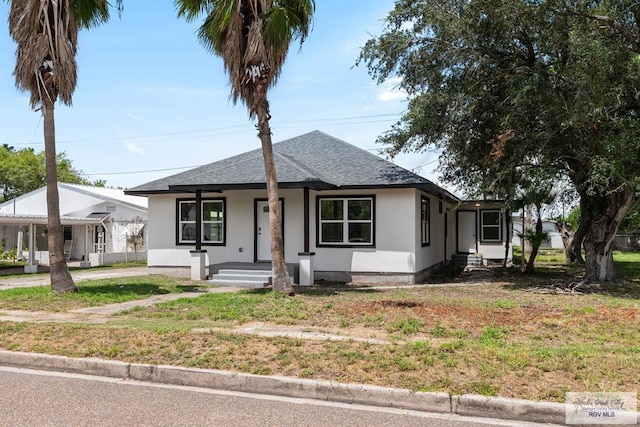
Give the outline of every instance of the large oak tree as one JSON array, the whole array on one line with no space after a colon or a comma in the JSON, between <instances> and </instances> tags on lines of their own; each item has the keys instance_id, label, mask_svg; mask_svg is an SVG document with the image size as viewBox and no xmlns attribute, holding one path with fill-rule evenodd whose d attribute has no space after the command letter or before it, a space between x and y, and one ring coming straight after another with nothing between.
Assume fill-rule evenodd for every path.
<instances>
[{"instance_id":1,"label":"large oak tree","mask_svg":"<svg viewBox=\"0 0 640 427\"><path fill-rule=\"evenodd\" d=\"M391 155L404 151L418 151L433 146L442 148L442 175L450 182L482 192L517 194L519 188L527 188L527 178L535 174L552 181L560 174L569 178L579 194L586 261L585 281L614 280L613 241L619 224L636 202L640 172L640 68L638 28L640 5L628 1L496 0L398 0L387 18L387 25L383 34L368 41L359 58L380 82L396 75L402 78L400 86L410 94L408 108L402 119L380 138Z\"/></svg>"}]
</instances>

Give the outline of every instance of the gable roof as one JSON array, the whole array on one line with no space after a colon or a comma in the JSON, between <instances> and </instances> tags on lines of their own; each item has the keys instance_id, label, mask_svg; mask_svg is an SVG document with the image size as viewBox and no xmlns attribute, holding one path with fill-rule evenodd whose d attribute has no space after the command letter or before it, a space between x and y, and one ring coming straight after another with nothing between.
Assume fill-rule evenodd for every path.
<instances>
[{"instance_id":1,"label":"gable roof","mask_svg":"<svg viewBox=\"0 0 640 427\"><path fill-rule=\"evenodd\" d=\"M128 206L134 208L141 209L146 211L148 207L148 201L146 198L138 196L126 194L124 190L120 189L86 186L74 184L63 183L59 183L59 186L69 188L81 193L89 194L107 201L109 201Z\"/></svg>"},{"instance_id":2,"label":"gable roof","mask_svg":"<svg viewBox=\"0 0 640 427\"><path fill-rule=\"evenodd\" d=\"M317 190L371 188L418 188L457 202L458 198L427 179L409 171L366 151L319 131L314 131L309 133L273 144L273 149L279 188L301 188L306 187ZM248 152L125 190L128 195L145 195L161 193L193 192L197 189L214 192L225 190L266 188L266 182L262 150L258 149Z\"/></svg>"},{"instance_id":3,"label":"gable roof","mask_svg":"<svg viewBox=\"0 0 640 427\"><path fill-rule=\"evenodd\" d=\"M58 189L64 188L75 192L95 197L104 201L127 206L134 209L141 210L147 212L148 198L138 196L125 194L124 190L118 189L113 189L58 182ZM32 191L10 200L0 203L0 209L6 206L11 206L14 202L29 198L36 194L41 193L46 191L46 186Z\"/></svg>"}]
</instances>

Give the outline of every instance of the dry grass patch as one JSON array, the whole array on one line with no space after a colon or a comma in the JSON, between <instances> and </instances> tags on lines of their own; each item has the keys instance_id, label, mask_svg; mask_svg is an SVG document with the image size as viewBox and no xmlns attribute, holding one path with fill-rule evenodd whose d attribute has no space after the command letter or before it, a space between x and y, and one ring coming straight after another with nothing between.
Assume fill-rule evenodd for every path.
<instances>
[{"instance_id":1,"label":"dry grass patch","mask_svg":"<svg viewBox=\"0 0 640 427\"><path fill-rule=\"evenodd\" d=\"M595 293L580 295L556 295L535 293L536 288L576 278L576 268L554 265L540 267L537 277L522 277L513 270L496 270L495 283L478 286L450 285L387 289L343 287L303 289L293 298L283 297L264 291L212 294L130 310L111 317L107 325L12 323L0 322L0 348L82 357L101 357L132 362L223 369L266 375L279 375L407 388L413 390L471 393L539 400L563 401L566 391L637 391L640 387L640 281L636 264L631 262L624 269L627 275L620 282L595 289ZM304 330L343 336L344 340L318 340L284 337L266 337L237 332L238 327L261 326L299 334ZM376 342L362 342L361 338L374 338Z\"/></svg>"},{"instance_id":2,"label":"dry grass patch","mask_svg":"<svg viewBox=\"0 0 640 427\"><path fill-rule=\"evenodd\" d=\"M233 370L263 375L280 375L455 393L474 393L531 399L563 401L565 391L633 391L639 388L640 356L638 298L623 298L602 294L578 295L538 295L511 284L491 284L486 286L426 287L407 289L358 291L350 288L301 292L293 298L283 298L266 292L245 292L237 294L210 294L194 299L179 300L114 316L111 326L0 323L0 347L13 350L32 351L81 357L100 357L135 362ZM281 337L271 338L234 333L234 328L255 323L276 327L328 332L354 338L375 338L385 340L388 344L375 344L353 340L323 341ZM213 332L196 332L193 327L210 327Z\"/></svg>"}]
</instances>

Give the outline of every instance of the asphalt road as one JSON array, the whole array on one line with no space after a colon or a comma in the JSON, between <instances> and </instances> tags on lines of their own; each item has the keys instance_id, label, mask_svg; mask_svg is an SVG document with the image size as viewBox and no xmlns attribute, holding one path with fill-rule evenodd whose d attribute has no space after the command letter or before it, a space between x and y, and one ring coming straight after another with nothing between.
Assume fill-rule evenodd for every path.
<instances>
[{"instance_id":1,"label":"asphalt road","mask_svg":"<svg viewBox=\"0 0 640 427\"><path fill-rule=\"evenodd\" d=\"M267 426L271 427L302 426L404 426L463 427L510 426L534 426L538 424L489 419L483 419L374 407L213 390L200 388L162 385L91 376L0 367L0 426L221 426Z\"/></svg>"}]
</instances>

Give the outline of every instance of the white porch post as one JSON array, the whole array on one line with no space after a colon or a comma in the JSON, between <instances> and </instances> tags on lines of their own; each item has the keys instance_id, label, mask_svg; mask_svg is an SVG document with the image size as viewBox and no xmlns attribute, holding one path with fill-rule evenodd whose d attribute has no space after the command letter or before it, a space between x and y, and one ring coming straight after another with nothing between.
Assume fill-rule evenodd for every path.
<instances>
[{"instance_id":1,"label":"white porch post","mask_svg":"<svg viewBox=\"0 0 640 427\"><path fill-rule=\"evenodd\" d=\"M191 258L191 280L204 280L206 276L206 270L205 272L206 264L206 260L207 250L190 250Z\"/></svg>"},{"instance_id":2,"label":"white porch post","mask_svg":"<svg viewBox=\"0 0 640 427\"><path fill-rule=\"evenodd\" d=\"M28 247L29 255L28 264L24 266L25 273L36 273L38 266L35 261L35 249L34 244L35 238L36 228L34 223L29 223L29 232ZM19 247L18 250L21 251L22 249L22 243L22 241L18 242Z\"/></svg>"},{"instance_id":3,"label":"white porch post","mask_svg":"<svg viewBox=\"0 0 640 427\"><path fill-rule=\"evenodd\" d=\"M85 224L84 229L85 227L84 238L84 252L83 261L81 261L80 265L82 268L86 268L91 267L91 263L89 259L89 238L90 228L89 224Z\"/></svg>"},{"instance_id":4,"label":"white porch post","mask_svg":"<svg viewBox=\"0 0 640 427\"><path fill-rule=\"evenodd\" d=\"M310 286L314 284L314 275L313 256L316 254L313 252L298 252L299 260L299 285L304 286Z\"/></svg>"}]
</instances>

